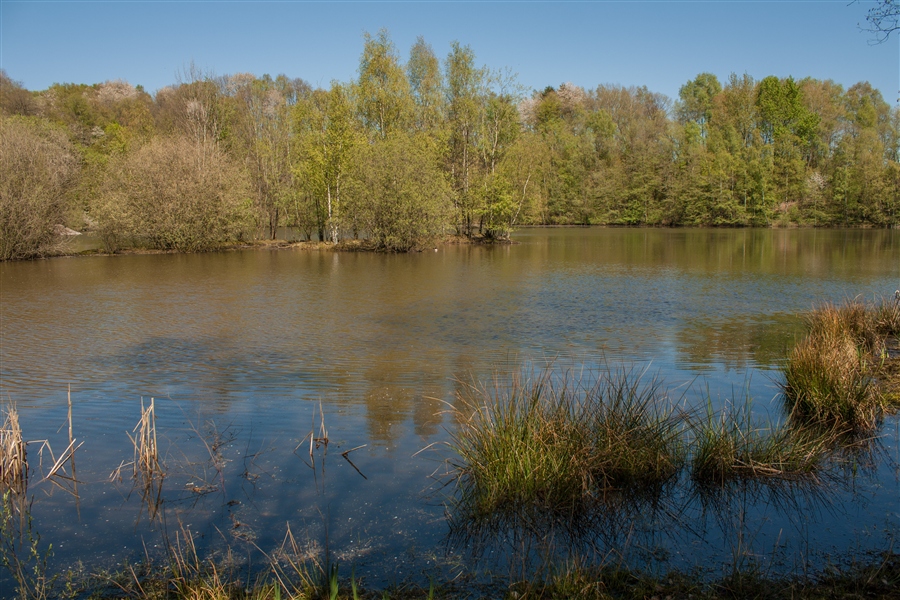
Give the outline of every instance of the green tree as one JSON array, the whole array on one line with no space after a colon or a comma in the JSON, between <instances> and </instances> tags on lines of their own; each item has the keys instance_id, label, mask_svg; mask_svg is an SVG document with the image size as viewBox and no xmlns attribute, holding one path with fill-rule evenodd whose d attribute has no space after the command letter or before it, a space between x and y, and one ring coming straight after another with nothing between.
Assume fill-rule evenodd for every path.
<instances>
[{"instance_id":1,"label":"green tree","mask_svg":"<svg viewBox=\"0 0 900 600\"><path fill-rule=\"evenodd\" d=\"M337 82L333 82L329 91L317 90L307 98L300 100L294 108L294 119L297 136L295 151L297 155L295 174L301 181L305 189L315 224L321 241L327 238L336 243L339 239L342 224L350 220L343 206L343 193L348 171L351 167L356 146L362 143L362 135L354 118L355 108L346 88Z\"/></svg>"},{"instance_id":2,"label":"green tree","mask_svg":"<svg viewBox=\"0 0 900 600\"><path fill-rule=\"evenodd\" d=\"M443 81L439 62L431 46L420 36L412 47L407 65L407 73L411 91L415 102L415 127L417 131L434 131L443 124L445 112L443 89Z\"/></svg>"},{"instance_id":3,"label":"green tree","mask_svg":"<svg viewBox=\"0 0 900 600\"><path fill-rule=\"evenodd\" d=\"M481 112L481 105L485 83L485 70L475 66L475 55L469 46L462 46L454 40L445 62L446 99L449 142L447 161L454 195L456 233L471 236L474 232L474 224L478 214L478 199L471 187L477 175L477 138Z\"/></svg>"},{"instance_id":4,"label":"green tree","mask_svg":"<svg viewBox=\"0 0 900 600\"><path fill-rule=\"evenodd\" d=\"M679 101L676 105L676 115L681 123L694 122L699 126L700 138L706 140L708 126L712 113L714 98L722 92L722 87L717 77L709 73L701 73L693 80L688 82L679 89Z\"/></svg>"},{"instance_id":5,"label":"green tree","mask_svg":"<svg viewBox=\"0 0 900 600\"><path fill-rule=\"evenodd\" d=\"M364 36L364 49L360 59L359 76L355 92L357 97L357 108L363 124L372 137L384 138L393 131L406 131L413 122L414 103L409 83L399 61L395 47L389 38L386 30L381 29L375 38L366 32Z\"/></svg>"},{"instance_id":6,"label":"green tree","mask_svg":"<svg viewBox=\"0 0 900 600\"><path fill-rule=\"evenodd\" d=\"M450 187L440 168L440 158L425 135L396 132L370 143L357 146L347 195L354 224L367 235L377 249L392 251L407 251L429 245L444 232L450 205Z\"/></svg>"}]
</instances>

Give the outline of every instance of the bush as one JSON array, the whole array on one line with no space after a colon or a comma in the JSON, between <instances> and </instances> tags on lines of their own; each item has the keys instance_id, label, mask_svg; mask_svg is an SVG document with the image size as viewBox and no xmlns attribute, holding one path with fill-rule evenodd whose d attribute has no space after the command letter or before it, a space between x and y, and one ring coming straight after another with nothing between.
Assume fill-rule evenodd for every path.
<instances>
[{"instance_id":1,"label":"bush","mask_svg":"<svg viewBox=\"0 0 900 600\"><path fill-rule=\"evenodd\" d=\"M154 249L187 251L199 251L213 249L248 236L254 228L251 194L249 180L245 171L230 161L215 145L199 144L183 138L157 138L137 150L111 161L105 185L92 210L100 232L109 250L116 250L123 238Z\"/></svg>"},{"instance_id":2,"label":"bush","mask_svg":"<svg viewBox=\"0 0 900 600\"><path fill-rule=\"evenodd\" d=\"M0 120L0 260L22 259L45 255L53 251L61 241L55 227L63 222L67 209L68 196L77 170L77 161L65 134L40 120L15 117Z\"/></svg>"}]
</instances>

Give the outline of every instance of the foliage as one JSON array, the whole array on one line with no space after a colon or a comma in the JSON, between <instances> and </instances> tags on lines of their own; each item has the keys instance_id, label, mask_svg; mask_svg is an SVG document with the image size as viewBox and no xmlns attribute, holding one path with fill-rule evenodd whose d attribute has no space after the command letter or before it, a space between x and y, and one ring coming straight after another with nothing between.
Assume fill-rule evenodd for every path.
<instances>
[{"instance_id":1,"label":"foliage","mask_svg":"<svg viewBox=\"0 0 900 600\"><path fill-rule=\"evenodd\" d=\"M365 231L377 249L393 251L406 251L428 245L443 234L449 207L450 190L446 180L439 168L437 156L424 136L399 133L360 147L353 161L352 179L347 194L350 207L346 224L358 231Z\"/></svg>"},{"instance_id":2,"label":"foliage","mask_svg":"<svg viewBox=\"0 0 900 600\"><path fill-rule=\"evenodd\" d=\"M900 108L891 106L865 81L845 89L832 81L730 74L726 81L704 72L683 84L675 101L644 87L599 86L590 90L566 83L524 96L512 73L477 65L474 49L454 41L443 61L422 38L415 40L405 66L387 31L364 35L357 79L316 89L299 79L242 73L218 77L190 66L154 97L122 80L93 84L55 84L45 91L29 92L0 71L0 114L33 116L33 131L58 131L42 137L82 160L53 171L53 187L28 186L49 205L69 204L55 219L75 227L98 225L111 247L134 242L181 249L218 246L235 238L234 230L274 238L283 225L295 226L307 237L335 243L350 235L374 247L411 248L409 240L385 243L384 235L370 228L376 213L397 209L402 228L428 223L423 240L446 228L468 238L506 239L517 226L533 224L680 226L900 226ZM140 239L126 197L122 193L122 165L147 146L180 137L216 156L251 204L254 218L265 230L250 231L243 211L231 215L238 220L198 245L184 241ZM439 228L431 217L410 219L408 197L388 204L382 188L377 210L360 201L360 182L370 179L360 161L375 161L372 147L394 147L405 137L427 150L425 164L434 164L450 188L433 203L451 202ZM896 3L885 0L872 9L869 22L884 35L896 25ZM49 251L46 225L39 226L45 239L14 257L41 255ZM403 168L405 180L390 183L398 191L419 185L415 169Z\"/></svg>"},{"instance_id":3,"label":"foliage","mask_svg":"<svg viewBox=\"0 0 900 600\"><path fill-rule=\"evenodd\" d=\"M42 547L40 534L34 529L33 521L30 511L30 505L22 495L17 495L11 489L3 492L0 508L0 564L10 572L17 584L17 597L23 600L41 600L55 597L54 588L56 577L48 574L48 561L52 555L52 546Z\"/></svg>"},{"instance_id":4,"label":"foliage","mask_svg":"<svg viewBox=\"0 0 900 600\"><path fill-rule=\"evenodd\" d=\"M19 259L45 255L53 251L62 240L56 227L65 223L68 210L69 193L77 176L78 163L71 146L64 133L47 122L30 118L14 117L0 119L0 260Z\"/></svg>"},{"instance_id":5,"label":"foliage","mask_svg":"<svg viewBox=\"0 0 900 600\"><path fill-rule=\"evenodd\" d=\"M237 241L247 236L254 224L250 204L250 191L246 174L215 146L201 144L183 137L157 138L135 151L117 158L110 163L106 186L93 208L99 229L110 249L115 249L123 237L156 249L190 251L214 249L229 241Z\"/></svg>"}]
</instances>

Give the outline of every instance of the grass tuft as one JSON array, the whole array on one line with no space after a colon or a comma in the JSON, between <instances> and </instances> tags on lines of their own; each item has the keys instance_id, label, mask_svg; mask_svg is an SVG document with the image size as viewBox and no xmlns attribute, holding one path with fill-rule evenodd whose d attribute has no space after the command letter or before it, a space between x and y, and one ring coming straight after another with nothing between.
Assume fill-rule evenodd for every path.
<instances>
[{"instance_id":1,"label":"grass tuft","mask_svg":"<svg viewBox=\"0 0 900 600\"><path fill-rule=\"evenodd\" d=\"M771 478L791 480L804 479L815 479L820 468L830 455L836 435L832 432L819 429L792 427L788 425L758 424L753 421L748 404L734 410L715 413L709 407L705 417L691 420L690 428L693 433L691 463L691 478L698 483L720 484L737 479L750 479Z\"/></svg>"},{"instance_id":2,"label":"grass tuft","mask_svg":"<svg viewBox=\"0 0 900 600\"><path fill-rule=\"evenodd\" d=\"M460 458L451 467L460 493L458 507L473 518L532 508L570 514L589 507L615 489L662 485L678 474L684 455L680 425L656 381L644 382L640 371L624 369L603 372L589 388L566 376L554 377L549 369L529 379L514 374L506 382L495 378L493 388L473 384L465 387L459 395L460 408L455 411L459 426L450 443Z\"/></svg>"},{"instance_id":3,"label":"grass tuft","mask_svg":"<svg viewBox=\"0 0 900 600\"><path fill-rule=\"evenodd\" d=\"M807 423L831 424L854 432L869 432L875 429L883 410L900 402L900 361L892 350L900 333L900 299L895 298L871 305L855 299L840 306L828 304L813 311L809 317L809 334L791 351L785 368L784 395L789 411L795 418Z\"/></svg>"}]
</instances>

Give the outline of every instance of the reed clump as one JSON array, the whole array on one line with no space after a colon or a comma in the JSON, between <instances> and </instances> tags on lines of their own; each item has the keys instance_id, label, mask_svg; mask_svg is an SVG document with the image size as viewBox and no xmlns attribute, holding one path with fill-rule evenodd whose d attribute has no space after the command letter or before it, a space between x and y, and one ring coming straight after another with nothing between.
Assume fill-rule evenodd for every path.
<instances>
[{"instance_id":1,"label":"reed clump","mask_svg":"<svg viewBox=\"0 0 900 600\"><path fill-rule=\"evenodd\" d=\"M6 415L0 433L0 484L4 488L20 494L26 489L27 481L27 468L26 443L23 439L17 409L12 404L6 411Z\"/></svg>"},{"instance_id":2,"label":"reed clump","mask_svg":"<svg viewBox=\"0 0 900 600\"><path fill-rule=\"evenodd\" d=\"M691 419L690 429L692 433L690 466L691 478L697 483L721 485L737 479L774 479L789 480L814 479L831 454L836 434L826 430L797 427L784 424L757 424L753 419L748 404L739 408L715 413L709 408L705 417Z\"/></svg>"},{"instance_id":3,"label":"reed clump","mask_svg":"<svg viewBox=\"0 0 900 600\"><path fill-rule=\"evenodd\" d=\"M853 432L867 432L874 429L882 412L899 401L900 378L897 374L900 360L893 351L900 333L900 297L876 303L865 303L857 299L838 306L829 303L813 311L808 318L808 335L797 344L791 352L784 370L784 396L790 413L802 422L834 425Z\"/></svg>"},{"instance_id":4,"label":"reed clump","mask_svg":"<svg viewBox=\"0 0 900 600\"><path fill-rule=\"evenodd\" d=\"M159 459L159 452L156 428L155 401L152 397L149 404L145 409L143 398L141 401L141 418L133 430L134 436L128 434L134 448L134 454L133 469L135 478L141 477L151 480L162 475L163 471Z\"/></svg>"},{"instance_id":5,"label":"reed clump","mask_svg":"<svg viewBox=\"0 0 900 600\"><path fill-rule=\"evenodd\" d=\"M493 388L468 384L459 395L460 406L455 412L459 425L450 442L458 457L451 472L459 490L458 507L473 518L532 508L570 514L591 505L617 489L661 485L676 476L684 460L681 426L656 382L644 382L639 371L623 369L603 371L589 387L566 376L554 377L549 370L527 379L513 374L506 382L495 378Z\"/></svg>"}]
</instances>

